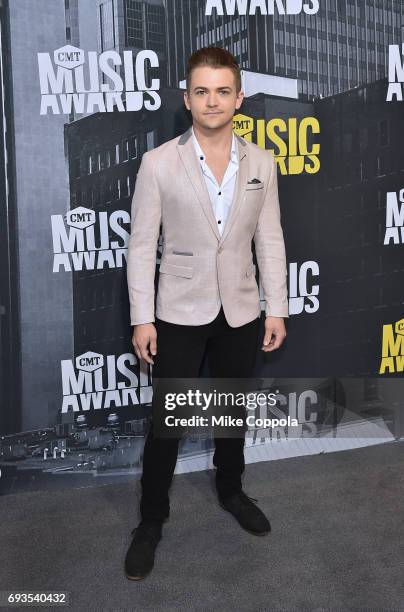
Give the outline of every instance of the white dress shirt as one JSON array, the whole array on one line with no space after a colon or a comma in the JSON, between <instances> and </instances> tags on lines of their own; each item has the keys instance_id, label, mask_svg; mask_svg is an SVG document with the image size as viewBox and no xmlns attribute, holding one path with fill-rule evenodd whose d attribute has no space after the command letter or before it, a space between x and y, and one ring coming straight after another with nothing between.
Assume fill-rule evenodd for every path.
<instances>
[{"instance_id":1,"label":"white dress shirt","mask_svg":"<svg viewBox=\"0 0 404 612\"><path fill-rule=\"evenodd\" d=\"M222 180L221 186L219 185L214 175L205 161L205 155L202 150L196 137L192 125L192 136L196 152L198 156L205 181L209 194L220 235L222 235L227 218L232 204L239 164L235 135L232 133L232 144L230 160Z\"/></svg>"}]
</instances>

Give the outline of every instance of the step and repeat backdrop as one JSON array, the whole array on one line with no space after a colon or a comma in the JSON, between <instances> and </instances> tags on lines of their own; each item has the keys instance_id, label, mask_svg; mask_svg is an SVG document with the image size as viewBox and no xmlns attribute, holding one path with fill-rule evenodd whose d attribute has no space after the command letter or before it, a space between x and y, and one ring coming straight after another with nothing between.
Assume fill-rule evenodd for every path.
<instances>
[{"instance_id":1,"label":"step and repeat backdrop","mask_svg":"<svg viewBox=\"0 0 404 612\"><path fill-rule=\"evenodd\" d=\"M264 324L264 299L255 373L262 389L271 389L278 397L277 405L264 408L282 421L276 430L253 429L246 443L247 462L285 456L283 441L293 439L293 454L309 452L306 441L341 437L341 431L350 430L357 442L377 438L376 430L390 440L402 435L404 351L404 105L404 8L402 0L34 0L4 0L0 1L2 134L0 261L0 490L8 492L43 486L61 487L141 474L142 450L151 410L153 369L137 360L132 348L126 270L132 196L143 153L185 132L193 120L183 103L187 57L203 46L222 46L234 54L240 64L245 100L234 117L233 130L242 137L273 153L277 159L280 202L288 265L289 316L285 343L270 355L260 351ZM182 440L177 472L209 467L213 440L190 434ZM161 239L157 245L156 284L162 246ZM288 417L297 420L292 430Z\"/></svg>"}]
</instances>

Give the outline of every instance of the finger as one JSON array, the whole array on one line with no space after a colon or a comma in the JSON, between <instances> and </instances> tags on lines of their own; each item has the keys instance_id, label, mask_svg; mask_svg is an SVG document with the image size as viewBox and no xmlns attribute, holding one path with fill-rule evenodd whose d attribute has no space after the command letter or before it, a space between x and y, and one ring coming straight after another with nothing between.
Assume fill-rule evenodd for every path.
<instances>
[{"instance_id":1,"label":"finger","mask_svg":"<svg viewBox=\"0 0 404 612\"><path fill-rule=\"evenodd\" d=\"M266 332L263 342L263 347L265 347L272 346L272 345L274 341L274 335L272 331L270 332Z\"/></svg>"},{"instance_id":2,"label":"finger","mask_svg":"<svg viewBox=\"0 0 404 612\"><path fill-rule=\"evenodd\" d=\"M263 347L264 352L267 352L275 350L279 348L282 344L285 336L283 335L281 336L275 337L273 341L269 346L265 347Z\"/></svg>"},{"instance_id":3,"label":"finger","mask_svg":"<svg viewBox=\"0 0 404 612\"><path fill-rule=\"evenodd\" d=\"M135 352L135 353L139 360L141 358L140 351L140 350L136 342L134 341L132 342Z\"/></svg>"},{"instance_id":4,"label":"finger","mask_svg":"<svg viewBox=\"0 0 404 612\"><path fill-rule=\"evenodd\" d=\"M150 352L152 355L156 355L157 353L157 338L155 337L151 337L150 340Z\"/></svg>"},{"instance_id":5,"label":"finger","mask_svg":"<svg viewBox=\"0 0 404 612\"><path fill-rule=\"evenodd\" d=\"M138 347L140 354L140 358L145 360L149 359L149 357L147 349L148 343L146 342L142 339L141 338L139 342L138 340Z\"/></svg>"},{"instance_id":6,"label":"finger","mask_svg":"<svg viewBox=\"0 0 404 612\"><path fill-rule=\"evenodd\" d=\"M270 352L276 349L277 347L273 344L270 345L262 348L262 350L265 352Z\"/></svg>"},{"instance_id":7,"label":"finger","mask_svg":"<svg viewBox=\"0 0 404 612\"><path fill-rule=\"evenodd\" d=\"M265 334L263 342L263 345L266 346L270 344L272 335L272 331L266 331Z\"/></svg>"},{"instance_id":8,"label":"finger","mask_svg":"<svg viewBox=\"0 0 404 612\"><path fill-rule=\"evenodd\" d=\"M271 336L269 342L266 344L264 344L263 349L264 351L273 350L276 340L276 332L275 330L271 330Z\"/></svg>"},{"instance_id":9,"label":"finger","mask_svg":"<svg viewBox=\"0 0 404 612\"><path fill-rule=\"evenodd\" d=\"M147 345L142 345L144 346L140 346L140 351L142 359L144 359L147 363L152 364L154 363L148 352Z\"/></svg>"}]
</instances>

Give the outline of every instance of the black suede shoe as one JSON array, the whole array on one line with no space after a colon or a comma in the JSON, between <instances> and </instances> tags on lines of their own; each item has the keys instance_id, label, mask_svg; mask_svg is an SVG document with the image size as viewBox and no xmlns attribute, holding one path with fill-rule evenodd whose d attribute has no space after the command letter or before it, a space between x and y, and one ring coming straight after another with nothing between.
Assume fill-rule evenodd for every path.
<instances>
[{"instance_id":1,"label":"black suede shoe","mask_svg":"<svg viewBox=\"0 0 404 612\"><path fill-rule=\"evenodd\" d=\"M126 577L131 580L140 580L146 577L152 571L154 564L155 550L162 536L162 525L163 521L156 521L142 520L136 528L130 533L134 535L132 542L127 552L125 563L125 569Z\"/></svg>"},{"instance_id":2,"label":"black suede shoe","mask_svg":"<svg viewBox=\"0 0 404 612\"><path fill-rule=\"evenodd\" d=\"M255 535L265 535L271 531L270 523L264 514L253 502L257 500L248 496L242 491L241 491L223 499L219 498L220 505L234 516L244 530Z\"/></svg>"}]
</instances>

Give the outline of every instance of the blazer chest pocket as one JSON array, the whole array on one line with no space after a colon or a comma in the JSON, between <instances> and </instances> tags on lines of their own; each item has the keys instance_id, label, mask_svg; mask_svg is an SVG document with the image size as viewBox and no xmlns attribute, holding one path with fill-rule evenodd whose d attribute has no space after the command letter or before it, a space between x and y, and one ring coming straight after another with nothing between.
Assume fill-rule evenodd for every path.
<instances>
[{"instance_id":1,"label":"blazer chest pocket","mask_svg":"<svg viewBox=\"0 0 404 612\"><path fill-rule=\"evenodd\" d=\"M160 273L165 274L177 276L187 278L192 278L193 274L193 267L183 266L177 265L164 262L160 264L159 271Z\"/></svg>"},{"instance_id":2,"label":"blazer chest pocket","mask_svg":"<svg viewBox=\"0 0 404 612\"><path fill-rule=\"evenodd\" d=\"M264 183L262 182L258 183L251 183L247 184L246 190L249 191L253 191L262 190L264 187Z\"/></svg>"}]
</instances>

